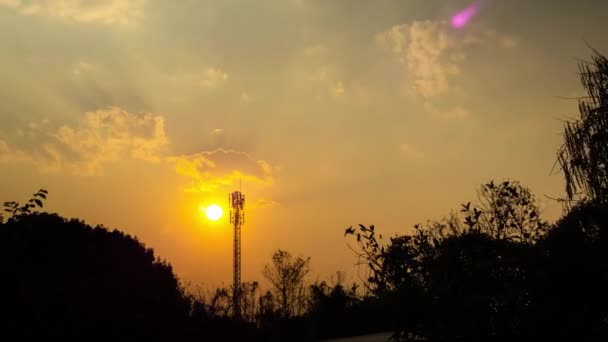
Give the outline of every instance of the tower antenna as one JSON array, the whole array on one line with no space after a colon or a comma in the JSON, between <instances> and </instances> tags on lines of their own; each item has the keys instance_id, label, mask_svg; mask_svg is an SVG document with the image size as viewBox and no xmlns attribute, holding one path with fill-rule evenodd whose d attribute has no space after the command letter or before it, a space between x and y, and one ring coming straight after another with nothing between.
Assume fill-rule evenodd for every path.
<instances>
[{"instance_id":1,"label":"tower antenna","mask_svg":"<svg viewBox=\"0 0 608 342\"><path fill-rule=\"evenodd\" d=\"M244 214L245 196L239 191L235 191L229 194L230 218L230 223L232 223L234 228L233 253L233 311L235 319L240 319L241 315L241 292L242 288L241 283L241 229L244 222Z\"/></svg>"}]
</instances>

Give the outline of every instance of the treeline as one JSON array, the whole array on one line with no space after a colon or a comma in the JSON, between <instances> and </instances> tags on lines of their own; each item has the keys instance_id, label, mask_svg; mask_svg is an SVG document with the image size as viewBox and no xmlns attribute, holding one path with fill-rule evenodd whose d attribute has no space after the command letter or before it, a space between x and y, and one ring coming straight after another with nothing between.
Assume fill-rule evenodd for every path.
<instances>
[{"instance_id":1,"label":"treeline","mask_svg":"<svg viewBox=\"0 0 608 342\"><path fill-rule=\"evenodd\" d=\"M538 208L529 201L526 190L516 183L506 181L499 184L489 183L482 186L482 194L491 193L486 206L463 205L462 215L454 215L449 219L416 227L413 234L392 237L385 245L379 242L373 226L346 230L348 234L356 237L359 255L371 270L368 282L372 295L384 300L385 310L392 313L388 318L398 340L418 337L430 340L519 340L531 338L544 339L569 337L578 340L593 338L608 338L608 212L605 207L591 201L580 202L555 224L549 225L538 218Z\"/></svg>"},{"instance_id":2,"label":"treeline","mask_svg":"<svg viewBox=\"0 0 608 342\"><path fill-rule=\"evenodd\" d=\"M608 340L608 60L594 50L591 61L580 63L581 81L588 95L579 99L580 119L565 123L563 144L558 151L557 162L565 177L567 198L562 199L565 214L554 225L541 220L539 209L531 192L517 182L507 181L484 184L479 190L479 202L463 204L460 212L452 214L448 219L416 226L413 233L392 237L384 244L372 225L346 229L346 233L356 240L355 251L371 273L366 284L375 298L383 300L396 339L455 340L514 340L535 339Z\"/></svg>"},{"instance_id":3,"label":"treeline","mask_svg":"<svg viewBox=\"0 0 608 342\"><path fill-rule=\"evenodd\" d=\"M114 338L224 341L228 340L277 341L306 341L342 335L351 331L364 332L373 331L367 323L354 330L351 326L358 307L360 313L367 312L356 286L346 287L339 273L330 286L325 282L310 284L306 278L310 269L310 259L294 256L287 251L277 250L262 272L271 287L263 292L257 282L246 282L241 285L241 315L237 320L233 313L233 288L219 288L212 292L186 290L176 277L169 263L156 257L152 249L146 247L134 237L102 226L93 227L79 220L62 218L58 215L38 212L47 196L46 190L40 190L25 204L4 202L5 215L0 217L0 334L1 340L25 339L45 337L90 339L103 338Z\"/></svg>"}]
</instances>

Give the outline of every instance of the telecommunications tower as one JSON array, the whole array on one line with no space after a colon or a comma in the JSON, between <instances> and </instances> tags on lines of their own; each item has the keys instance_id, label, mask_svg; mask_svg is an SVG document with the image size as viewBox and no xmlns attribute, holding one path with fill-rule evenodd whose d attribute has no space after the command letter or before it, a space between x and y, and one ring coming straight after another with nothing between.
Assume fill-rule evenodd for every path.
<instances>
[{"instance_id":1,"label":"telecommunications tower","mask_svg":"<svg viewBox=\"0 0 608 342\"><path fill-rule=\"evenodd\" d=\"M244 212L245 196L239 191L235 191L229 194L230 218L230 223L233 224L234 230L233 261L233 302L234 318L240 318L241 314L241 233L241 228L244 223Z\"/></svg>"}]
</instances>

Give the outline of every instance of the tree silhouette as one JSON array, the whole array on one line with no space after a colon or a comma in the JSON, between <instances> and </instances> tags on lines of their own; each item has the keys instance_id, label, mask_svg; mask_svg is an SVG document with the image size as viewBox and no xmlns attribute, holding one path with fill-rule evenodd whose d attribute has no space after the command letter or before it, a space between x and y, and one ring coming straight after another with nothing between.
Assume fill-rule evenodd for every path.
<instances>
[{"instance_id":1,"label":"tree silhouette","mask_svg":"<svg viewBox=\"0 0 608 342\"><path fill-rule=\"evenodd\" d=\"M570 201L588 199L600 202L606 205L608 201L608 59L594 50L591 63L584 62L579 65L582 83L587 93L586 97L579 99L579 105L580 119L565 124L564 131L564 142L558 153L558 161L565 176L567 197Z\"/></svg>"},{"instance_id":2,"label":"tree silhouette","mask_svg":"<svg viewBox=\"0 0 608 342\"><path fill-rule=\"evenodd\" d=\"M134 338L155 337L174 338L185 332L190 304L169 264L155 257L153 252L136 239L117 231L110 231L101 226L92 227L81 221L64 219L57 215L42 213L29 213L29 209L13 211L13 216L0 226L0 271L3 279L0 283L0 317L0 335L17 338L35 337L76 337L81 338L104 337Z\"/></svg>"},{"instance_id":3,"label":"tree silhouette","mask_svg":"<svg viewBox=\"0 0 608 342\"><path fill-rule=\"evenodd\" d=\"M534 292L542 306L537 307L535 316L540 318L537 323L542 325L544 331L560 337L602 336L608 338L608 271L608 213L602 205L590 201L580 202L569 211L569 213L557 222L554 228L541 245L541 259L535 272L536 278Z\"/></svg>"},{"instance_id":4,"label":"tree silhouette","mask_svg":"<svg viewBox=\"0 0 608 342\"><path fill-rule=\"evenodd\" d=\"M512 241L533 244L543 237L549 228L549 224L540 218L540 210L533 195L529 189L523 186L517 181L506 180L499 183L492 181L483 184L478 191L479 203L472 207L470 203L463 205L462 211L465 215L466 228L484 233L495 239Z\"/></svg>"},{"instance_id":5,"label":"tree silhouette","mask_svg":"<svg viewBox=\"0 0 608 342\"><path fill-rule=\"evenodd\" d=\"M22 217L32 213L36 213L36 208L43 208L43 200L45 200L48 194L48 191L44 189L40 189L35 193L32 196L26 203L22 205L14 201L4 202L4 211L10 215L7 220L18 220ZM4 215L0 214L0 223L4 223Z\"/></svg>"},{"instance_id":6,"label":"tree silhouette","mask_svg":"<svg viewBox=\"0 0 608 342\"><path fill-rule=\"evenodd\" d=\"M279 249L272 254L272 262L264 267L263 274L273 287L273 293L282 317L283 318L289 318L302 313L304 308L304 297L305 293L304 280L310 269L310 258L293 257L290 253Z\"/></svg>"},{"instance_id":7,"label":"tree silhouette","mask_svg":"<svg viewBox=\"0 0 608 342\"><path fill-rule=\"evenodd\" d=\"M370 321L369 318L376 313L366 307L364 310L361 304L364 299L356 295L357 287L355 283L348 289L341 280L340 272L338 273L337 280L333 286L329 285L324 281L314 283L310 286L309 303L309 316L313 319L316 329L318 337L324 339L356 335L372 331L372 333L374 328L378 329L374 321Z\"/></svg>"},{"instance_id":8,"label":"tree silhouette","mask_svg":"<svg viewBox=\"0 0 608 342\"><path fill-rule=\"evenodd\" d=\"M533 300L529 294L530 262L533 258L534 246L546 236L549 225L540 218L539 210L530 191L517 182L505 181L497 184L491 181L482 185L479 191L480 204L467 203L462 206L462 216L454 214L447 219L416 226L411 234L391 237L385 245L373 226L360 225L358 229L348 228L345 233L356 238L357 248L352 248L370 270L367 285L374 295L385 300L384 309L391 314L389 319L396 333L394 337L403 339L409 336L421 336L438 339L459 337L472 339L522 335L527 327L523 321L527 307Z\"/></svg>"}]
</instances>

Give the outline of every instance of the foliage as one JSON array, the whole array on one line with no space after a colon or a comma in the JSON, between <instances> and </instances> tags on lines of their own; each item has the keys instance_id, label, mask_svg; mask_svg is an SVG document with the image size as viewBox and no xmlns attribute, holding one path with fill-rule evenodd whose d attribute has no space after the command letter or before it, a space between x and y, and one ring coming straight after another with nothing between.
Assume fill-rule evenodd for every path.
<instances>
[{"instance_id":1,"label":"foliage","mask_svg":"<svg viewBox=\"0 0 608 342\"><path fill-rule=\"evenodd\" d=\"M356 293L356 284L347 289L341 281L332 286L323 281L310 285L309 302L310 311L308 315L314 319L319 338L334 338L344 336L354 332L362 327L361 322L353 322L356 318L357 309L361 300ZM352 323L358 323L354 328Z\"/></svg>"},{"instance_id":2,"label":"foliage","mask_svg":"<svg viewBox=\"0 0 608 342\"><path fill-rule=\"evenodd\" d=\"M171 338L184 334L190 308L190 304L169 264L155 257L153 251L134 238L118 231L111 231L101 226L92 227L81 221L64 219L58 215L28 212L32 207L21 209L17 205L12 217L0 226L0 270L3 280L0 285L1 307L0 334L7 336L31 337L35 336L60 337L127 337L140 338L156 336Z\"/></svg>"},{"instance_id":3,"label":"foliage","mask_svg":"<svg viewBox=\"0 0 608 342\"><path fill-rule=\"evenodd\" d=\"M564 132L564 142L558 152L558 161L564 174L566 183L566 190L569 200L587 199L608 204L608 59L594 50L591 63L583 63L579 65L582 84L588 95L579 99L579 105L580 119L565 123Z\"/></svg>"},{"instance_id":4,"label":"foliage","mask_svg":"<svg viewBox=\"0 0 608 342\"><path fill-rule=\"evenodd\" d=\"M273 289L273 294L279 311L280 311L282 318L288 318L302 314L305 308L305 291L304 280L310 269L310 258L293 257L289 252L279 249L272 254L272 262L264 267L263 274L265 278L269 281Z\"/></svg>"},{"instance_id":5,"label":"foliage","mask_svg":"<svg viewBox=\"0 0 608 342\"><path fill-rule=\"evenodd\" d=\"M366 285L378 298L392 298L384 308L391 312L395 331L395 338L404 338L408 336L425 336L429 338L450 338L456 336L475 338L497 334L519 335L524 327L520 320L531 300L526 289L530 271L527 264L532 258L532 247L545 237L549 225L539 217L539 210L530 191L517 182L507 181L496 184L492 181L482 185L479 191L479 204L466 203L462 206L461 215L453 214L447 219L416 226L411 234L391 237L387 244L381 243L381 235L377 237L375 227L360 225L358 230L349 227L345 233L356 238L357 248L352 248L369 268L370 272Z\"/></svg>"},{"instance_id":6,"label":"foliage","mask_svg":"<svg viewBox=\"0 0 608 342\"><path fill-rule=\"evenodd\" d=\"M8 213L9 216L8 219L17 220L21 217L28 215L32 213L37 213L36 208L43 208L43 202L47 197L48 191L44 189L40 189L35 193L32 196L26 203L22 205L14 201L4 202L4 212ZM0 213L0 223L4 222L4 216Z\"/></svg>"},{"instance_id":7,"label":"foliage","mask_svg":"<svg viewBox=\"0 0 608 342\"><path fill-rule=\"evenodd\" d=\"M479 199L479 204L473 207L468 203L462 206L462 211L465 215L465 223L468 228L488 235L497 240L505 240L530 244L535 243L545 235L549 227L548 223L540 218L540 211L530 190L516 181L506 180L497 184L491 181L482 185L478 191Z\"/></svg>"},{"instance_id":8,"label":"foliage","mask_svg":"<svg viewBox=\"0 0 608 342\"><path fill-rule=\"evenodd\" d=\"M559 220L547 238L543 241L538 266L535 270L536 277L533 289L535 295L543 305L536 308L535 316L540 318L537 323L556 336L601 336L608 337L608 279L608 213L602 205L590 201L578 202L564 217Z\"/></svg>"}]
</instances>

